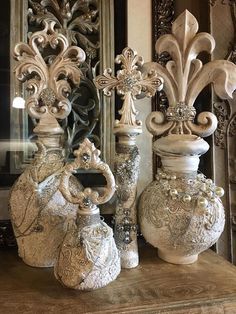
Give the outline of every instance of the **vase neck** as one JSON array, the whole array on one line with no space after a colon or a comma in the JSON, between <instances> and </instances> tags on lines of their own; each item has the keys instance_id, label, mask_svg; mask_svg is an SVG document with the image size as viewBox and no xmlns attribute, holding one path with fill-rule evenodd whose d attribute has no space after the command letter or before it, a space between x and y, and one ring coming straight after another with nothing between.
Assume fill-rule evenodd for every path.
<instances>
[{"instance_id":1,"label":"vase neck","mask_svg":"<svg viewBox=\"0 0 236 314\"><path fill-rule=\"evenodd\" d=\"M199 156L162 156L161 160L162 162L163 170L167 172L180 173L190 173L197 172L199 164L200 158L199 160Z\"/></svg>"},{"instance_id":2,"label":"vase neck","mask_svg":"<svg viewBox=\"0 0 236 314\"><path fill-rule=\"evenodd\" d=\"M99 213L91 214L83 214L77 213L77 215L76 224L79 230L83 229L85 227L91 226L97 224L101 221Z\"/></svg>"},{"instance_id":3,"label":"vase neck","mask_svg":"<svg viewBox=\"0 0 236 314\"><path fill-rule=\"evenodd\" d=\"M38 134L38 141L42 143L46 148L60 148L61 146L61 135L51 135L47 134L41 135L43 134Z\"/></svg>"}]
</instances>

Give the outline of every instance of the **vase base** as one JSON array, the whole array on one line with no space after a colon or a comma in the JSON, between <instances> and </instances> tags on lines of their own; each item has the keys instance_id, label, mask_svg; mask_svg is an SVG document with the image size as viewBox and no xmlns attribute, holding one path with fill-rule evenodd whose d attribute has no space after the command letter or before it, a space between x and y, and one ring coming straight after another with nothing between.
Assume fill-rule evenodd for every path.
<instances>
[{"instance_id":1,"label":"vase base","mask_svg":"<svg viewBox=\"0 0 236 314\"><path fill-rule=\"evenodd\" d=\"M163 260L169 263L176 264L191 264L197 261L198 257L198 254L187 256L180 256L172 254L168 251L159 250L158 248L158 256Z\"/></svg>"},{"instance_id":2,"label":"vase base","mask_svg":"<svg viewBox=\"0 0 236 314\"><path fill-rule=\"evenodd\" d=\"M31 267L40 268L47 268L54 267L55 263L55 259L54 261L42 263L34 261L34 262L23 258L19 255L23 262L27 265Z\"/></svg>"},{"instance_id":3,"label":"vase base","mask_svg":"<svg viewBox=\"0 0 236 314\"><path fill-rule=\"evenodd\" d=\"M122 258L122 255L121 257L121 268L125 269L129 269L137 267L139 264L139 260L138 256L135 258L130 258L132 259L126 258Z\"/></svg>"}]
</instances>

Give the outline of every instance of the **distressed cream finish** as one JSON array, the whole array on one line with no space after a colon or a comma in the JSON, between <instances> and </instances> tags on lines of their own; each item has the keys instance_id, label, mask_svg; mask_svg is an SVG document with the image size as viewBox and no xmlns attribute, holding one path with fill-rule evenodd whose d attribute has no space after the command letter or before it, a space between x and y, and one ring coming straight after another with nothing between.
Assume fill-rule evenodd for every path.
<instances>
[{"instance_id":1,"label":"distressed cream finish","mask_svg":"<svg viewBox=\"0 0 236 314\"><path fill-rule=\"evenodd\" d=\"M59 190L59 186L62 168L64 164L64 156L61 141L62 129L58 123L57 118L62 119L69 115L71 108L68 98L72 85L79 85L81 72L78 67L85 58L85 54L81 48L69 46L66 37L54 30L55 22L44 21L44 30L32 34L29 40L29 44L21 43L17 44L14 51L14 56L18 62L15 70L16 76L21 82L27 82L26 87L29 93L26 103L26 108L30 116L40 120L34 129L34 131L38 137L38 151L31 165L26 169L15 183L11 191L10 204L10 214L19 250L19 254L26 263L32 266L41 267L53 266L62 240L68 228L76 218L76 206L66 201ZM71 189L75 192L82 187L75 179L71 184ZM50 56L45 58L45 49L50 49Z\"/></svg>"},{"instance_id":2,"label":"distressed cream finish","mask_svg":"<svg viewBox=\"0 0 236 314\"><path fill-rule=\"evenodd\" d=\"M113 237L113 231L106 223L101 220L98 207L96 205L104 203L110 199L114 193L115 189L115 181L111 171L108 165L101 161L99 157L100 153L88 139L85 139L78 150L74 152L76 159L71 163L66 165L61 180L60 189L67 201L78 204L77 219L76 226L69 231L62 242L57 262L55 266L54 273L57 279L64 285L71 288L81 290L91 290L103 287L115 279L120 272L120 258ZM103 188L102 195L90 188L86 188L82 191L73 192L70 188L69 183L73 172L77 169L91 170L91 169L100 171L105 177L107 182L107 186Z\"/></svg>"},{"instance_id":3,"label":"distressed cream finish","mask_svg":"<svg viewBox=\"0 0 236 314\"><path fill-rule=\"evenodd\" d=\"M157 40L156 49L159 54L164 51L168 51L172 59L167 63L165 68L155 62L144 65L145 71L156 70L164 79L164 89L170 104L165 115L161 112L154 112L149 115L146 122L148 130L154 135L161 136L153 145L154 152L161 157L163 168L159 170L155 181L150 184L142 194L140 202L140 221L142 233L148 242L158 248L159 256L169 262L179 264L191 263L197 260L198 254L209 247L217 241L224 228L224 210L219 197L223 196L223 191L220 187L216 187L211 179L206 179L204 175L197 175L199 157L207 151L209 146L201 137L209 136L214 132L217 126L217 119L211 112L201 112L195 121L196 110L193 106L198 95L205 86L212 83L217 95L222 98L229 98L236 87L236 66L228 61L213 61L204 65L197 57L201 51L212 52L215 46L215 41L209 33L198 33L198 23L194 16L186 10L176 20L172 26L172 34L164 35Z\"/></svg>"}]
</instances>

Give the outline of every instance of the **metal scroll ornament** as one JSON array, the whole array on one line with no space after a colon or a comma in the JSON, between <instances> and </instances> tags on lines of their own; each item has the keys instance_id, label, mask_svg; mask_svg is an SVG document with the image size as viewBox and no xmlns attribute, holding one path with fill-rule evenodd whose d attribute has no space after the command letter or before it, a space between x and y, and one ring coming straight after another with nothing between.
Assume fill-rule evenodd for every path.
<instances>
[{"instance_id":1,"label":"metal scroll ornament","mask_svg":"<svg viewBox=\"0 0 236 314\"><path fill-rule=\"evenodd\" d=\"M64 119L70 113L71 107L68 97L74 85L79 85L81 73L78 67L85 59L85 52L78 47L70 46L65 36L54 30L55 22L44 21L44 30L33 33L29 39L29 44L23 43L17 44L14 51L14 56L18 63L15 69L16 76L21 82L25 82L28 95L26 102L26 108L29 115L38 121L34 131L38 138L37 144L38 150L32 163L22 174L15 183L11 191L10 204L10 212L20 256L28 265L39 267L46 267L53 266L58 252L58 248L70 224L76 218L76 206L66 201L59 190L59 186L62 168L64 164L64 154L61 145L61 138L63 131L56 119ZM70 188L75 191L81 189L81 185L74 179L70 184ZM50 54L46 57L48 50Z\"/></svg>"},{"instance_id":2,"label":"metal scroll ornament","mask_svg":"<svg viewBox=\"0 0 236 314\"><path fill-rule=\"evenodd\" d=\"M136 199L140 157L138 149L136 145L136 136L142 132L142 122L136 119L137 112L134 103L136 97L142 93L143 96L152 97L156 91L161 89L163 84L162 79L158 77L156 71L151 71L143 75L138 68L143 65L143 61L142 57L138 56L136 52L130 48L125 48L122 52L122 54L117 56L115 60L117 64L121 64L122 69L118 71L116 77L112 76L111 69L106 69L103 75L96 77L96 85L99 89L103 89L105 95L110 96L113 89L116 89L118 94L123 98L123 106L119 112L121 116L120 120L116 120L113 131L118 138L116 149L115 161L114 165L117 188L117 203L115 217L115 239L121 255L121 266L124 268L132 268L137 266L139 262L137 240L137 222Z\"/></svg>"},{"instance_id":3,"label":"metal scroll ornament","mask_svg":"<svg viewBox=\"0 0 236 314\"><path fill-rule=\"evenodd\" d=\"M65 166L61 180L60 189L67 201L78 205L76 225L67 234L64 239L60 248L59 254L54 271L56 278L64 285L70 288L81 290L91 290L103 287L115 279L120 272L120 258L113 237L113 231L100 217L99 210L97 205L107 202L112 196L115 190L115 180L108 165L101 161L99 157L100 153L88 139L85 139L78 150L74 152L76 159L71 163ZM89 170L99 170L105 177L107 182L107 186L103 188L101 194L95 191L90 188L86 188L82 191L72 192L69 186L69 181L73 172L78 169Z\"/></svg>"},{"instance_id":4,"label":"metal scroll ornament","mask_svg":"<svg viewBox=\"0 0 236 314\"><path fill-rule=\"evenodd\" d=\"M171 263L182 264L192 263L197 260L198 254L207 249L217 241L223 231L225 218L223 206L220 200L224 193L223 189L216 186L211 179L207 179L203 174L197 174L199 162L199 157L209 149L209 145L201 138L211 135L217 127L217 119L211 112L202 112L196 118L196 111L193 105L198 95L205 86L212 82L216 94L222 98L230 98L236 86L236 68L234 64L228 61L218 60L203 64L197 57L202 50L211 53L215 46L215 41L209 33L198 33L198 23L194 16L186 10L175 21L172 26L172 34L164 35L159 38L156 43L157 54L167 51L172 58L164 67L157 63L151 63L144 65L145 71L156 70L164 80L164 90L170 103L166 113L157 111L150 114L146 121L147 128L152 134L161 137L153 143L153 151L161 158L162 168L158 170L155 181L148 185L140 197L139 212L141 231L147 241L158 248L158 253L161 258Z\"/></svg>"}]
</instances>

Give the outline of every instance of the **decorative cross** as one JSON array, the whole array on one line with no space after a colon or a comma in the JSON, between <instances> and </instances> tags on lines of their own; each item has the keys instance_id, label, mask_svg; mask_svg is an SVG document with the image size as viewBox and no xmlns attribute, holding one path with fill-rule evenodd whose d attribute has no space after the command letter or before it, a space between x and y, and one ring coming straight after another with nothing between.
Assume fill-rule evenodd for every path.
<instances>
[{"instance_id":1,"label":"decorative cross","mask_svg":"<svg viewBox=\"0 0 236 314\"><path fill-rule=\"evenodd\" d=\"M141 128L141 121L135 119L138 112L137 112L134 105L134 101L138 95L142 94L145 97L151 97L155 95L157 89L159 92L163 86L163 79L158 76L157 72L152 70L143 74L138 68L142 66L144 62L142 57L138 56L136 51L128 47L126 47L122 52L122 54L117 56L115 60L116 64L121 64L121 70L117 70L117 76L112 76L112 70L109 68L105 69L103 75L99 75L95 80L95 84L98 89L102 89L106 96L111 96L111 91L115 89L124 101L122 107L119 111L121 118L115 122L115 128L118 127L130 126L132 128Z\"/></svg>"}]
</instances>

